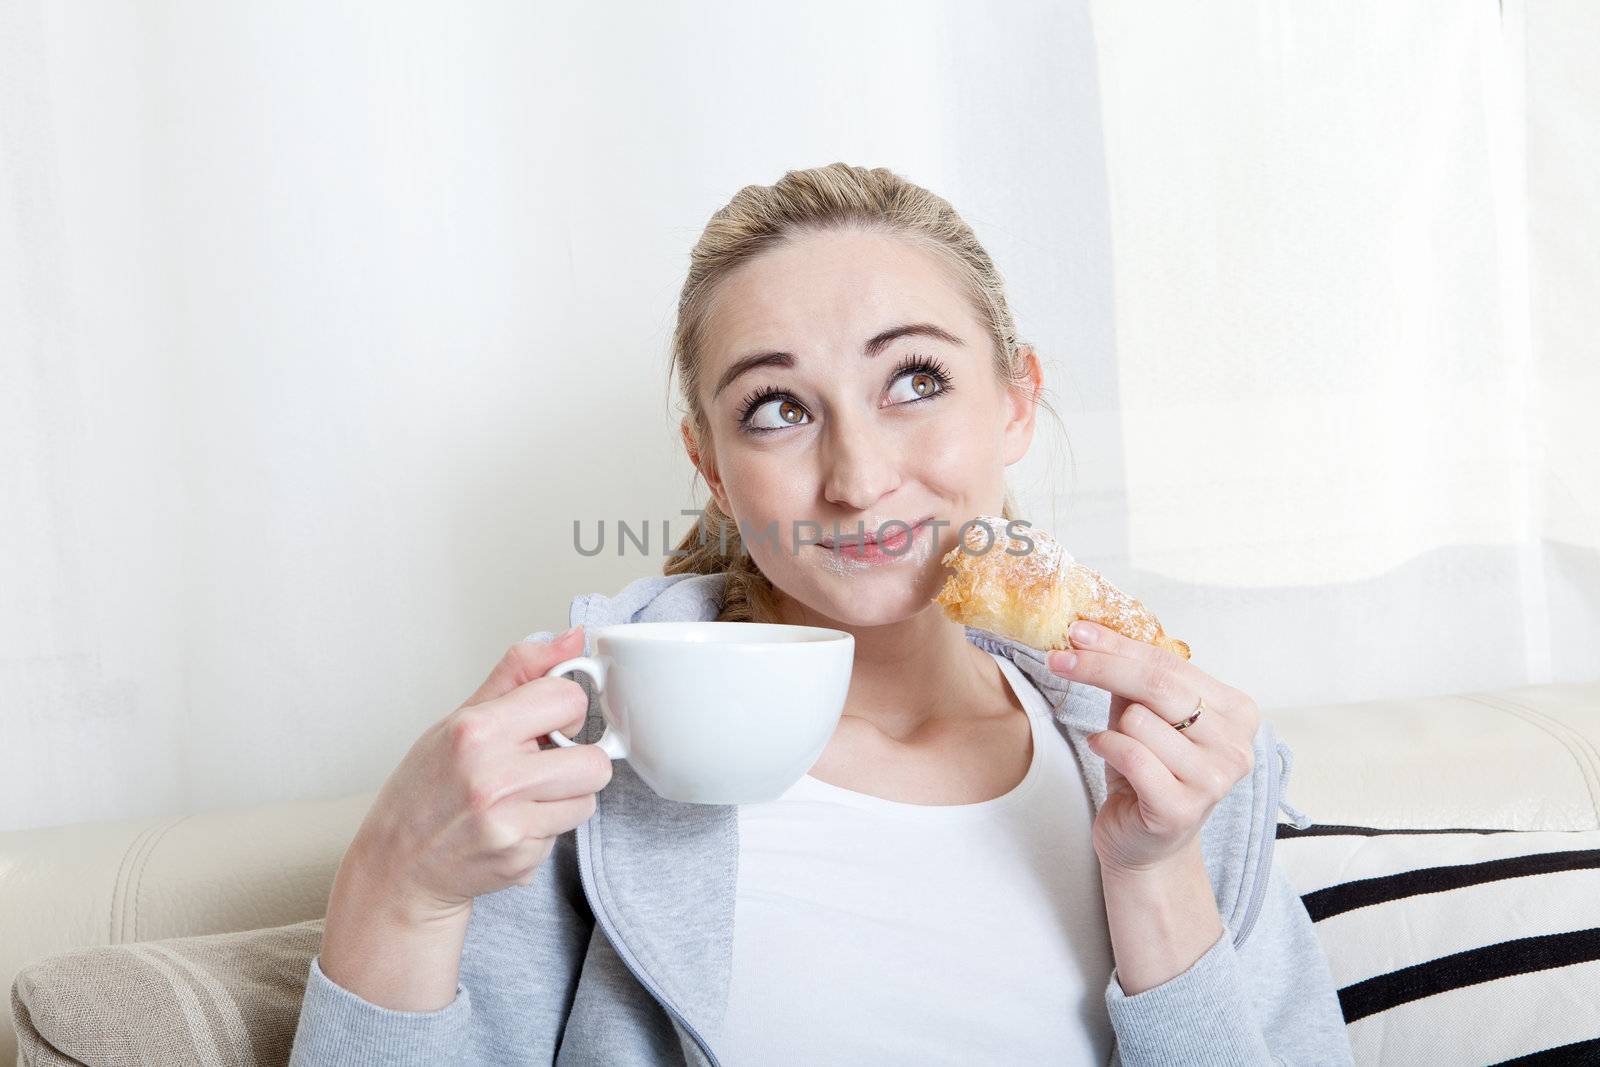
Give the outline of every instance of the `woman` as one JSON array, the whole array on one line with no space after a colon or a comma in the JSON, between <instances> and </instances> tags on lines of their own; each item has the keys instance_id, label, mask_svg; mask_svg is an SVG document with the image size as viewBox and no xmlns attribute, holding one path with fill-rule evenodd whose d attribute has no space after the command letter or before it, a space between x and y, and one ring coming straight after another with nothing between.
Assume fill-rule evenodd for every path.
<instances>
[{"instance_id":1,"label":"woman","mask_svg":"<svg viewBox=\"0 0 1600 1067\"><path fill-rule=\"evenodd\" d=\"M1269 859L1278 806L1288 759L1249 697L1172 654L1090 625L1076 655L1044 654L950 622L932 601L961 523L978 514L1011 514L1003 474L1030 446L1043 379L1036 353L1017 342L998 271L948 203L888 171L833 164L741 190L701 235L680 300L673 359L686 405L682 439L713 498L661 575L572 602L572 630L515 644L474 695L420 738L381 790L337 872L321 954L312 961L291 1063L327 1063L1348 1063L1351 1057L1331 976L1303 906ZM593 746L539 748L551 730L599 732L588 685L541 674L584 648L584 632L608 623L685 618L791 622L848 629L857 641L846 710L828 747L806 777L775 802L736 806L666 802Z\"/></svg>"}]
</instances>

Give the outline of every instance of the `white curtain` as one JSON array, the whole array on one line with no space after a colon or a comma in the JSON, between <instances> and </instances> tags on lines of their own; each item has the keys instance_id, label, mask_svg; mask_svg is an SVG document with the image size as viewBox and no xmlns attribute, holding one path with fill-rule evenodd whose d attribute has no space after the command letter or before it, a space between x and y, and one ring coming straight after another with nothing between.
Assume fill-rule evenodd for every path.
<instances>
[{"instance_id":1,"label":"white curtain","mask_svg":"<svg viewBox=\"0 0 1600 1067\"><path fill-rule=\"evenodd\" d=\"M1096 464L1116 491L1105 507L1126 517L1118 560L1153 604L1173 605L1200 658L1277 704L1356 700L1600 677L1600 364L1593 339L1596 325L1600 87L1589 52L1600 26L1593 4L1400 3L1167 5L1158 24L1140 5L1097 4L1094 10L1110 197L1118 391L1110 412L1116 463Z\"/></svg>"},{"instance_id":2,"label":"white curtain","mask_svg":"<svg viewBox=\"0 0 1600 1067\"><path fill-rule=\"evenodd\" d=\"M615 11L550 4L69 4L0 0L0 830L342 793L376 787L424 727L460 703L511 640L565 623L569 598L660 570L660 525L699 503L663 397L665 346L687 251L709 214L741 186L833 160L890 167L950 198L1003 268L1023 334L1042 350L1066 437L1045 433L1012 478L1032 518L1153 608L1207 670L1272 707L1587 679L1600 674L1600 373L1592 295L1600 286L1600 74L1587 58L1600 18L1580 1L1360 0L1335 4L661 3ZM653 555L576 552L573 522L592 535L600 521L651 525Z\"/></svg>"}]
</instances>

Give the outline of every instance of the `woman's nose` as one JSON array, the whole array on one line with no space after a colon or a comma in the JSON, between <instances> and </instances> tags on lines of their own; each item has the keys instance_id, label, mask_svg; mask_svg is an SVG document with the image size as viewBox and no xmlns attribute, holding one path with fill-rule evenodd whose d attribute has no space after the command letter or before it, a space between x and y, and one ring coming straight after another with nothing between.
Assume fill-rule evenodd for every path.
<instances>
[{"instance_id":1,"label":"woman's nose","mask_svg":"<svg viewBox=\"0 0 1600 1067\"><path fill-rule=\"evenodd\" d=\"M890 442L878 440L867 427L840 423L836 419L826 446L824 494L829 501L856 510L867 509L900 484L899 464L901 459Z\"/></svg>"}]
</instances>

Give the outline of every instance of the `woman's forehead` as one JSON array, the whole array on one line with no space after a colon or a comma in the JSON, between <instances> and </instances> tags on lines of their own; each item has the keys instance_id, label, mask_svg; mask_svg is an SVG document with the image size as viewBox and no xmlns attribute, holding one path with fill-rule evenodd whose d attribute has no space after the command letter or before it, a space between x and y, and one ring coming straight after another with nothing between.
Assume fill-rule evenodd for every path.
<instances>
[{"instance_id":1,"label":"woman's forehead","mask_svg":"<svg viewBox=\"0 0 1600 1067\"><path fill-rule=\"evenodd\" d=\"M707 371L731 363L748 352L769 349L790 351L803 360L806 352L856 352L867 339L889 327L910 322L931 322L970 343L977 325L949 266L937 255L904 241L871 234L819 234L791 240L742 265L721 283L706 321L704 356L708 362Z\"/></svg>"}]
</instances>

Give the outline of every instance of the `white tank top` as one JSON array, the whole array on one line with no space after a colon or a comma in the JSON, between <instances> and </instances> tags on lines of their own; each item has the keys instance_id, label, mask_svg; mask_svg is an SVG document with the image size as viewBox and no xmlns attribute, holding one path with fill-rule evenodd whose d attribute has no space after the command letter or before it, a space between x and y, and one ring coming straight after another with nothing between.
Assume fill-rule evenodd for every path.
<instances>
[{"instance_id":1,"label":"white tank top","mask_svg":"<svg viewBox=\"0 0 1600 1067\"><path fill-rule=\"evenodd\" d=\"M718 1049L730 1066L798 1064L953 1065L1042 1063L1103 1065L1109 1061L1113 1037L1104 999L1113 966L1098 864L1091 842L1092 806L1076 757L1054 725L1046 699L1008 658L993 654L1032 723L1033 755L1026 775L1008 794L969 805L922 805L892 801L825 783L808 774L775 801L740 805L738 865L730 994Z\"/></svg>"}]
</instances>

